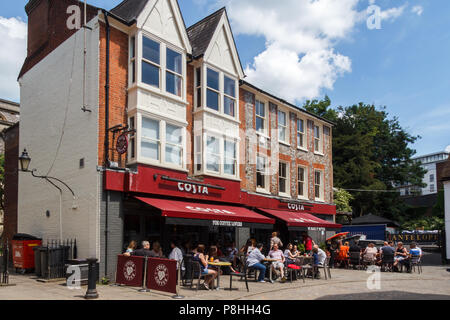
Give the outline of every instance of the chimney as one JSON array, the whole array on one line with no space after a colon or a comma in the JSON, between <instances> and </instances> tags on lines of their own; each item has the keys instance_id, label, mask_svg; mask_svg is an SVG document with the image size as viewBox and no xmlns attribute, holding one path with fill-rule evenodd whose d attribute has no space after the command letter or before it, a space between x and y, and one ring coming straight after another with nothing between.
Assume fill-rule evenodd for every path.
<instances>
[{"instance_id":1,"label":"chimney","mask_svg":"<svg viewBox=\"0 0 450 320\"><path fill-rule=\"evenodd\" d=\"M50 0L30 0L26 6L25 5L25 10L28 16L28 43L27 56L29 57L35 54L36 52L47 44L50 36L49 31L49 22Z\"/></svg>"}]
</instances>

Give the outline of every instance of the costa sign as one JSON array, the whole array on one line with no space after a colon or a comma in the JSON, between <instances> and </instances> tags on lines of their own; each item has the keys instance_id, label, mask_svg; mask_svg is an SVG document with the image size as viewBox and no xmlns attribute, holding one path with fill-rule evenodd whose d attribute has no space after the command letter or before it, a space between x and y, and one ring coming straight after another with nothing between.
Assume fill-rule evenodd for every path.
<instances>
[{"instance_id":1,"label":"costa sign","mask_svg":"<svg viewBox=\"0 0 450 320\"><path fill-rule=\"evenodd\" d=\"M200 186L192 184L179 182L178 185L178 190L182 192L185 192L195 194L203 194L208 195L209 193L208 187L204 186Z\"/></svg>"},{"instance_id":2,"label":"costa sign","mask_svg":"<svg viewBox=\"0 0 450 320\"><path fill-rule=\"evenodd\" d=\"M116 283L128 286L136 287L140 287L143 283L144 272L144 258L135 256L127 257L128 256L119 255L117 260L116 279Z\"/></svg>"},{"instance_id":3,"label":"costa sign","mask_svg":"<svg viewBox=\"0 0 450 320\"><path fill-rule=\"evenodd\" d=\"M124 154L127 152L128 146L128 139L127 134L124 133L118 137L116 144L116 151L120 154Z\"/></svg>"},{"instance_id":4,"label":"costa sign","mask_svg":"<svg viewBox=\"0 0 450 320\"><path fill-rule=\"evenodd\" d=\"M301 211L305 211L305 209L304 205L292 203L288 203L288 209L290 210Z\"/></svg>"}]
</instances>

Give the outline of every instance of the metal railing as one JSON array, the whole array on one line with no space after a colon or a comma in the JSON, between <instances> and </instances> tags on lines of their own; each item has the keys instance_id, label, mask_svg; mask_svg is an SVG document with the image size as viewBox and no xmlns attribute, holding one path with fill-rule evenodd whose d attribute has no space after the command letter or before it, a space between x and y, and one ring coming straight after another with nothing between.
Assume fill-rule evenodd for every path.
<instances>
[{"instance_id":1,"label":"metal railing","mask_svg":"<svg viewBox=\"0 0 450 320\"><path fill-rule=\"evenodd\" d=\"M6 241L2 242L0 242L0 273L1 271L0 278L0 283L1 285L5 285L9 284L9 270L8 272L10 253L10 247L7 239Z\"/></svg>"},{"instance_id":2,"label":"metal railing","mask_svg":"<svg viewBox=\"0 0 450 320\"><path fill-rule=\"evenodd\" d=\"M47 240L42 246L35 249L35 272L38 277L46 280L65 278L65 266L68 260L77 259L77 250L76 239L68 239L66 240Z\"/></svg>"}]
</instances>

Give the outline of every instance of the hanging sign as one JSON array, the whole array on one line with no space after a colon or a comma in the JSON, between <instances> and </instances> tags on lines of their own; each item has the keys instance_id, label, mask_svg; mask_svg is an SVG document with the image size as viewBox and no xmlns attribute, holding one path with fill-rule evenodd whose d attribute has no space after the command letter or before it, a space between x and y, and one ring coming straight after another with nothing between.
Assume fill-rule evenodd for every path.
<instances>
[{"instance_id":1,"label":"hanging sign","mask_svg":"<svg viewBox=\"0 0 450 320\"><path fill-rule=\"evenodd\" d=\"M125 132L118 137L116 144L116 151L121 155L126 153L128 148L128 136Z\"/></svg>"}]
</instances>

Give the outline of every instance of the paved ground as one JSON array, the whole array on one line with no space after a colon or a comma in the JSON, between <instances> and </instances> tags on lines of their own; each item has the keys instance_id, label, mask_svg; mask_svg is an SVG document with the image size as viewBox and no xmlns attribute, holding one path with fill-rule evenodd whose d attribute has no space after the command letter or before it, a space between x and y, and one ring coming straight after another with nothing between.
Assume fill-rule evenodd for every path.
<instances>
[{"instance_id":1,"label":"paved ground","mask_svg":"<svg viewBox=\"0 0 450 320\"><path fill-rule=\"evenodd\" d=\"M232 285L240 289L233 291L223 290L215 291L180 289L180 294L184 295L186 300L303 300L326 299L386 299L390 300L401 299L443 299L450 300L450 272L444 266L424 266L422 274L412 273L380 273L380 289L370 290L367 286L367 279L372 275L365 271L338 269L332 269L332 279L327 281L323 279L318 280L306 279L306 284L299 280L292 283L261 283L249 282L250 292L245 291L245 284L235 277ZM16 275L12 274L9 282L17 285L10 287L0 287L0 300L75 300L83 299L87 287L77 290L69 290L63 282L43 283L36 281L34 277L29 275ZM148 293L140 293L137 288L109 286L98 285L97 289L101 300L173 300L170 294L152 292ZM229 276L221 276L221 286L229 285Z\"/></svg>"}]
</instances>

